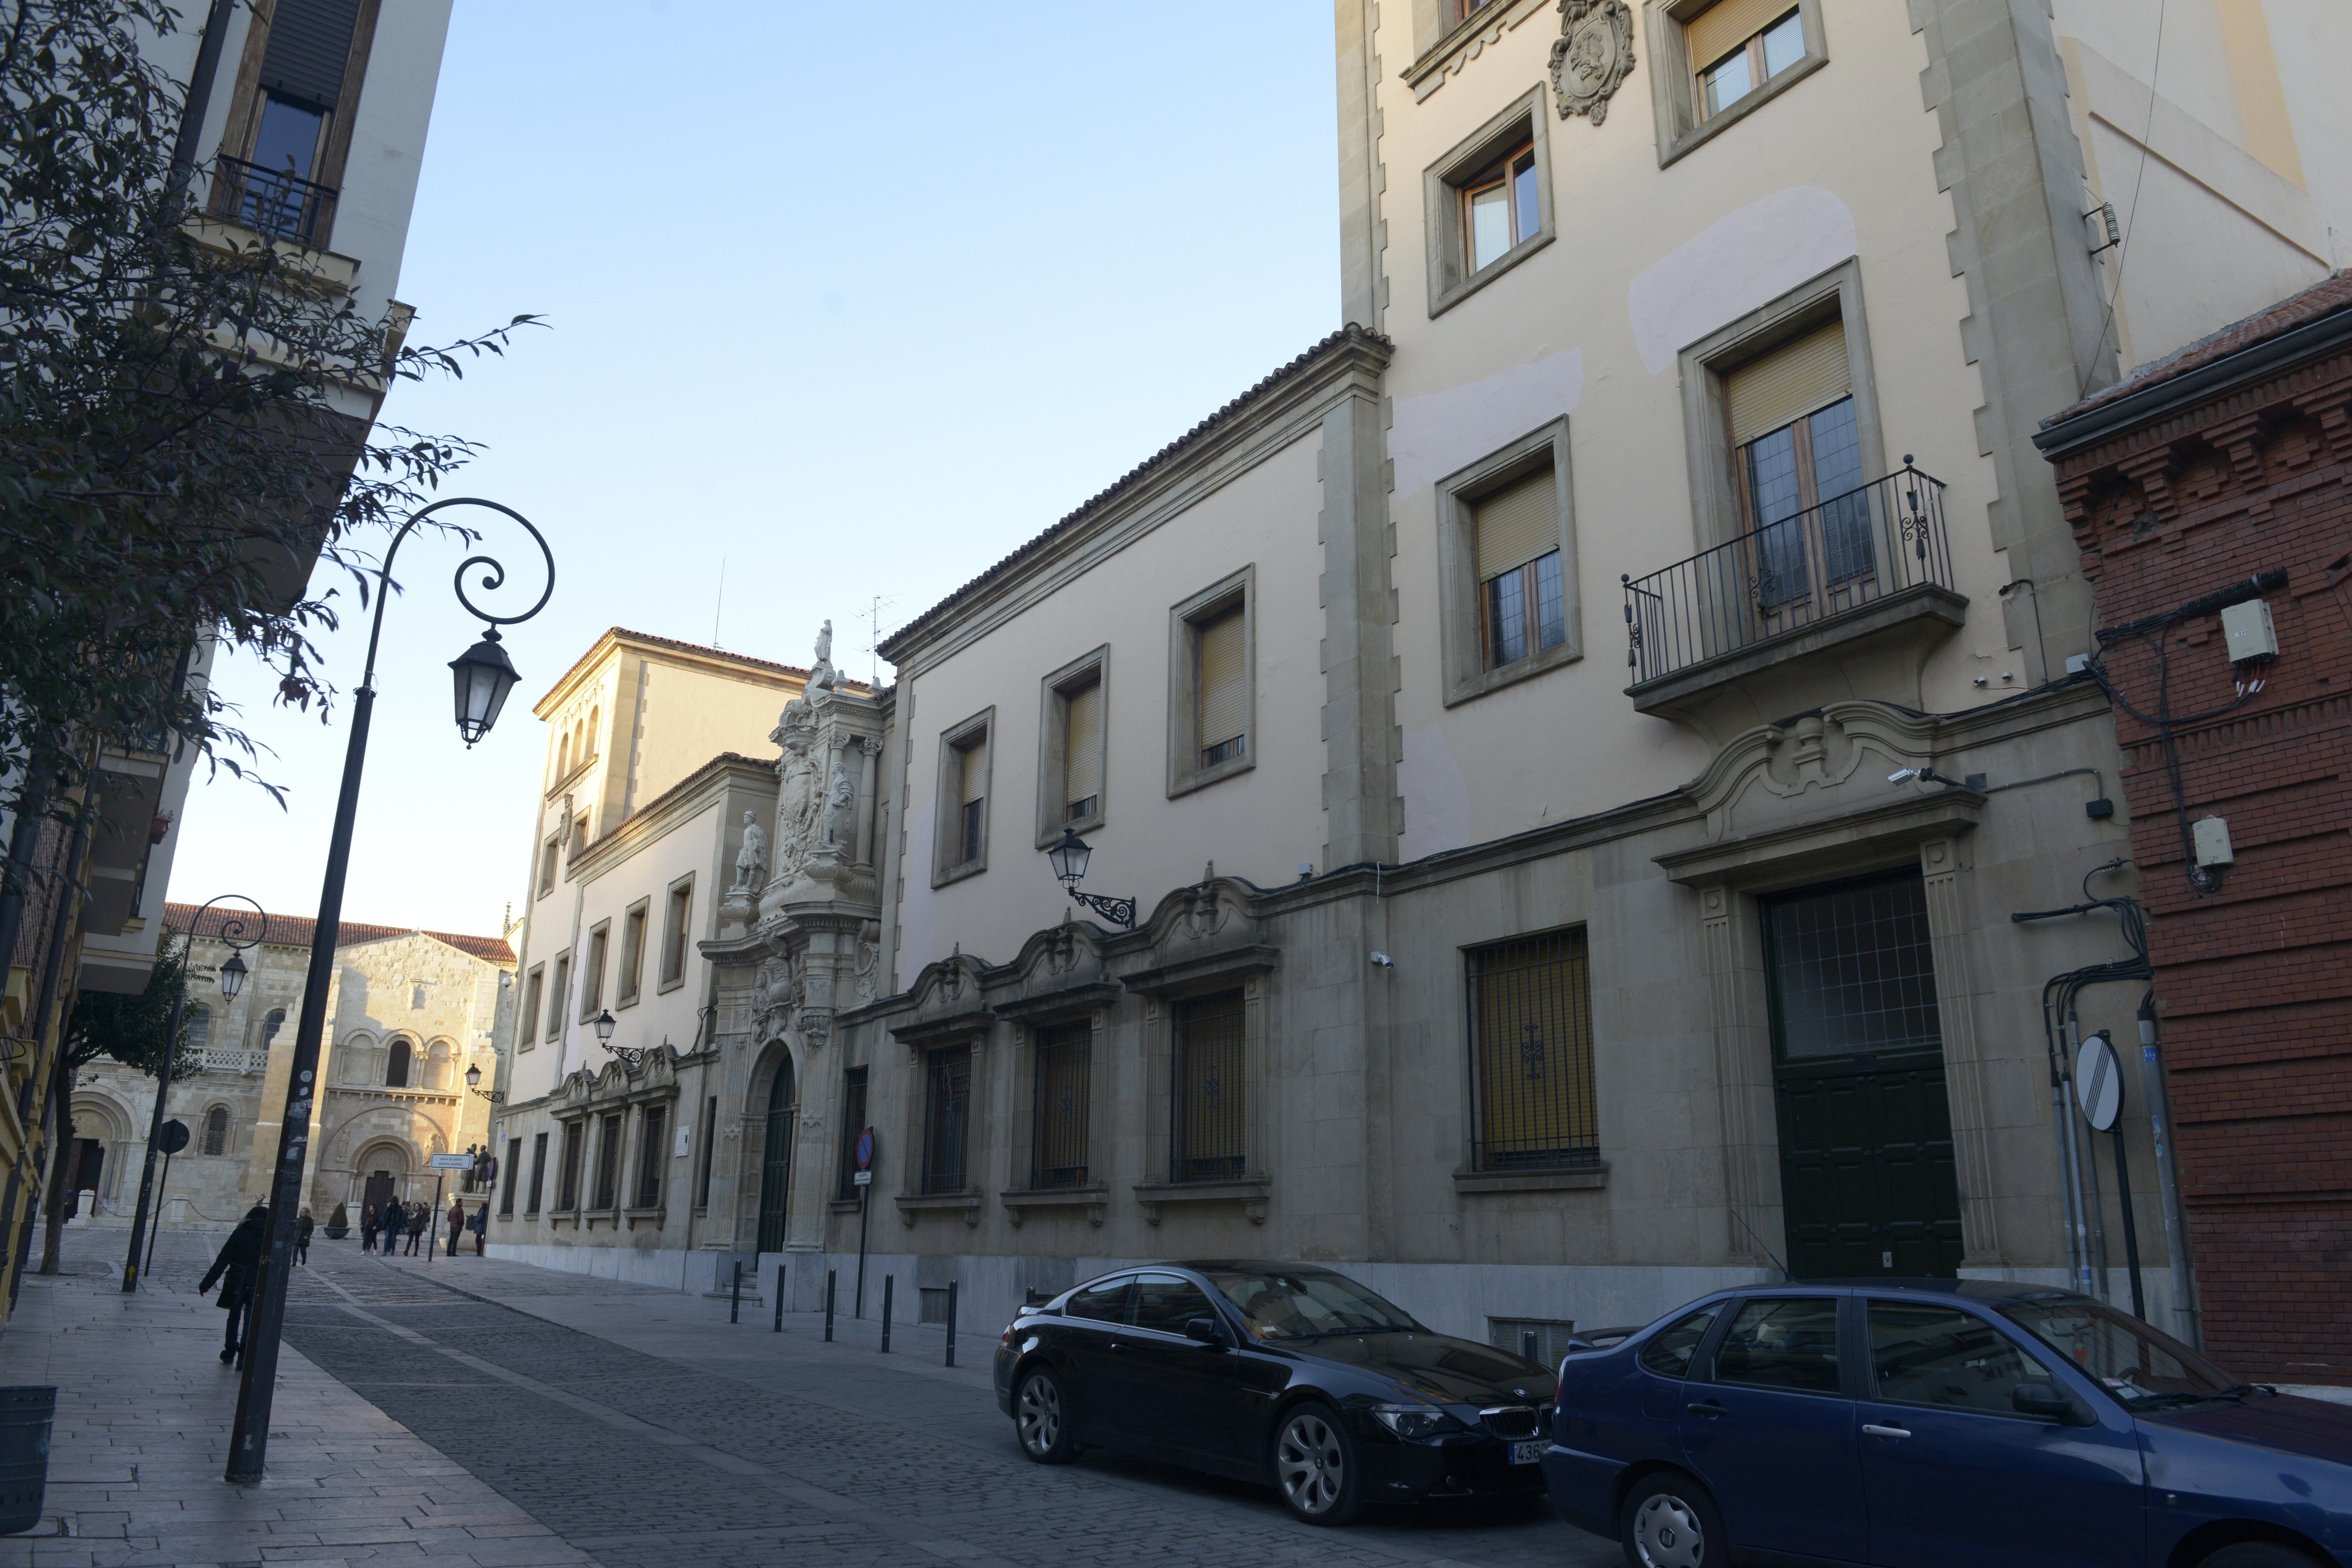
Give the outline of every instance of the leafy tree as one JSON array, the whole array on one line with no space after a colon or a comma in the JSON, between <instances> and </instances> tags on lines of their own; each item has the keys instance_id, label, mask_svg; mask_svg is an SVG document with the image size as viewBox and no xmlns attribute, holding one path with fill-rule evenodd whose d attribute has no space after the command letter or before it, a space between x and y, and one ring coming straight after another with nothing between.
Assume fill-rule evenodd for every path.
<instances>
[{"instance_id":1,"label":"leafy tree","mask_svg":"<svg viewBox=\"0 0 2352 1568\"><path fill-rule=\"evenodd\" d=\"M446 373L503 347L525 316L485 335L431 348L404 342L405 321L363 319L316 254L205 215L194 194L210 183L172 160L184 93L144 52L179 24L166 0L0 0L0 535L7 561L0 580L0 804L35 809L69 795L101 745L198 749L210 763L249 776L257 748L220 697L184 679L192 640L208 635L261 659L279 679L279 700L325 711L330 693L311 637L336 624L336 591L305 586L320 559L366 603L370 542L417 506L475 450L466 440L373 423L392 384ZM12 863L10 891L21 891L24 867Z\"/></svg>"}]
</instances>

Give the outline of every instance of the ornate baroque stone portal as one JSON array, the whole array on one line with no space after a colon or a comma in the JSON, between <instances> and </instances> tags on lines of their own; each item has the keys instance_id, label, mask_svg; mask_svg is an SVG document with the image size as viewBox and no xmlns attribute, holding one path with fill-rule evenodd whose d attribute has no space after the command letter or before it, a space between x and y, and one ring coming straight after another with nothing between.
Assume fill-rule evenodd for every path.
<instances>
[{"instance_id":1,"label":"ornate baroque stone portal","mask_svg":"<svg viewBox=\"0 0 2352 1568\"><path fill-rule=\"evenodd\" d=\"M1560 0L1563 36L1553 43L1550 58L1550 74L1561 118L1585 114L1596 128L1604 121L1610 99L1633 68L1633 18L1625 0Z\"/></svg>"}]
</instances>

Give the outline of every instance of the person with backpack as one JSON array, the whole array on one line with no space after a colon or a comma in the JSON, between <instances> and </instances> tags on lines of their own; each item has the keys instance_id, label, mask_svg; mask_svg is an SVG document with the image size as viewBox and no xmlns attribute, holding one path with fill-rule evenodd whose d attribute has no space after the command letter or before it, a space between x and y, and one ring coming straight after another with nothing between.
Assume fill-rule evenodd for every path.
<instances>
[{"instance_id":1,"label":"person with backpack","mask_svg":"<svg viewBox=\"0 0 2352 1568\"><path fill-rule=\"evenodd\" d=\"M199 1286L199 1296L209 1291L217 1281L222 1289L216 1304L227 1312L225 1343L218 1359L226 1364L237 1359L243 1349L242 1331L265 1256L269 1213L267 1205L256 1205L232 1231Z\"/></svg>"}]
</instances>

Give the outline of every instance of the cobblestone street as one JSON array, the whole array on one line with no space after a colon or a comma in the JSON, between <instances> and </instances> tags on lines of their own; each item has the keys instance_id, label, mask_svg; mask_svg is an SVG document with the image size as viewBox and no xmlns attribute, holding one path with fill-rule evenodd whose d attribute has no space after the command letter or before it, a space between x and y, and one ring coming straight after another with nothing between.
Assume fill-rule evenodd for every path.
<instances>
[{"instance_id":1,"label":"cobblestone street","mask_svg":"<svg viewBox=\"0 0 2352 1568\"><path fill-rule=\"evenodd\" d=\"M983 1564L1171 1563L1557 1565L1616 1562L1615 1549L1558 1522L1543 1506L1376 1512L1364 1524L1333 1532L1294 1523L1271 1491L1096 1455L1068 1468L1039 1468L1022 1458L988 1386L996 1325L973 1325L959 1339L961 1367L945 1368L941 1330L898 1324L890 1356L878 1353L878 1322L843 1319L830 1345L815 1315L793 1315L773 1333L772 1307L749 1305L730 1326L727 1302L472 1258L381 1260L321 1238L289 1299L289 1381L318 1368L432 1451L518 1510L514 1535L497 1540L408 1530L369 1542L256 1539L241 1555L180 1548L166 1530L150 1549L115 1525L111 1552L89 1537L0 1546L0 1561L100 1564L351 1561L746 1564L806 1560L844 1565L932 1561ZM160 1298L191 1303L200 1247L168 1237L153 1279ZM26 1339L57 1330L26 1320L0 1344L0 1376L30 1382ZM60 1367L60 1479L85 1391ZM235 1388L225 1370L217 1382L191 1373L185 1402L215 1401L224 1429ZM68 1268L92 1269L120 1241L77 1235ZM237 1496L197 1467L178 1485L201 1500ZM64 1309L86 1278L34 1285ZM377 1477L373 1506L398 1503L398 1484ZM52 1489L52 1513L86 1500ZM277 1428L287 1429L291 1400L281 1394ZM217 1333L217 1313L205 1304L201 1326Z\"/></svg>"}]
</instances>

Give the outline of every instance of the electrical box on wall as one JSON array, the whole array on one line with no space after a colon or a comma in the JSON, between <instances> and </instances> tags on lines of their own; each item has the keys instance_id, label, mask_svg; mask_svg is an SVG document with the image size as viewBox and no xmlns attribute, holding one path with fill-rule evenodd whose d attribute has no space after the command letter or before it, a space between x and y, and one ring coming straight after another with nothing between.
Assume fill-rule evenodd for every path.
<instances>
[{"instance_id":1,"label":"electrical box on wall","mask_svg":"<svg viewBox=\"0 0 2352 1568\"><path fill-rule=\"evenodd\" d=\"M2197 864L2201 868L2225 867L2233 863L2234 855L2226 821L2218 816L2197 820L2192 826L2192 839Z\"/></svg>"},{"instance_id":2,"label":"electrical box on wall","mask_svg":"<svg viewBox=\"0 0 2352 1568\"><path fill-rule=\"evenodd\" d=\"M2229 658L2234 665L2274 659L2279 654L2273 616L2266 602L2257 599L2229 606L2221 613Z\"/></svg>"}]
</instances>

